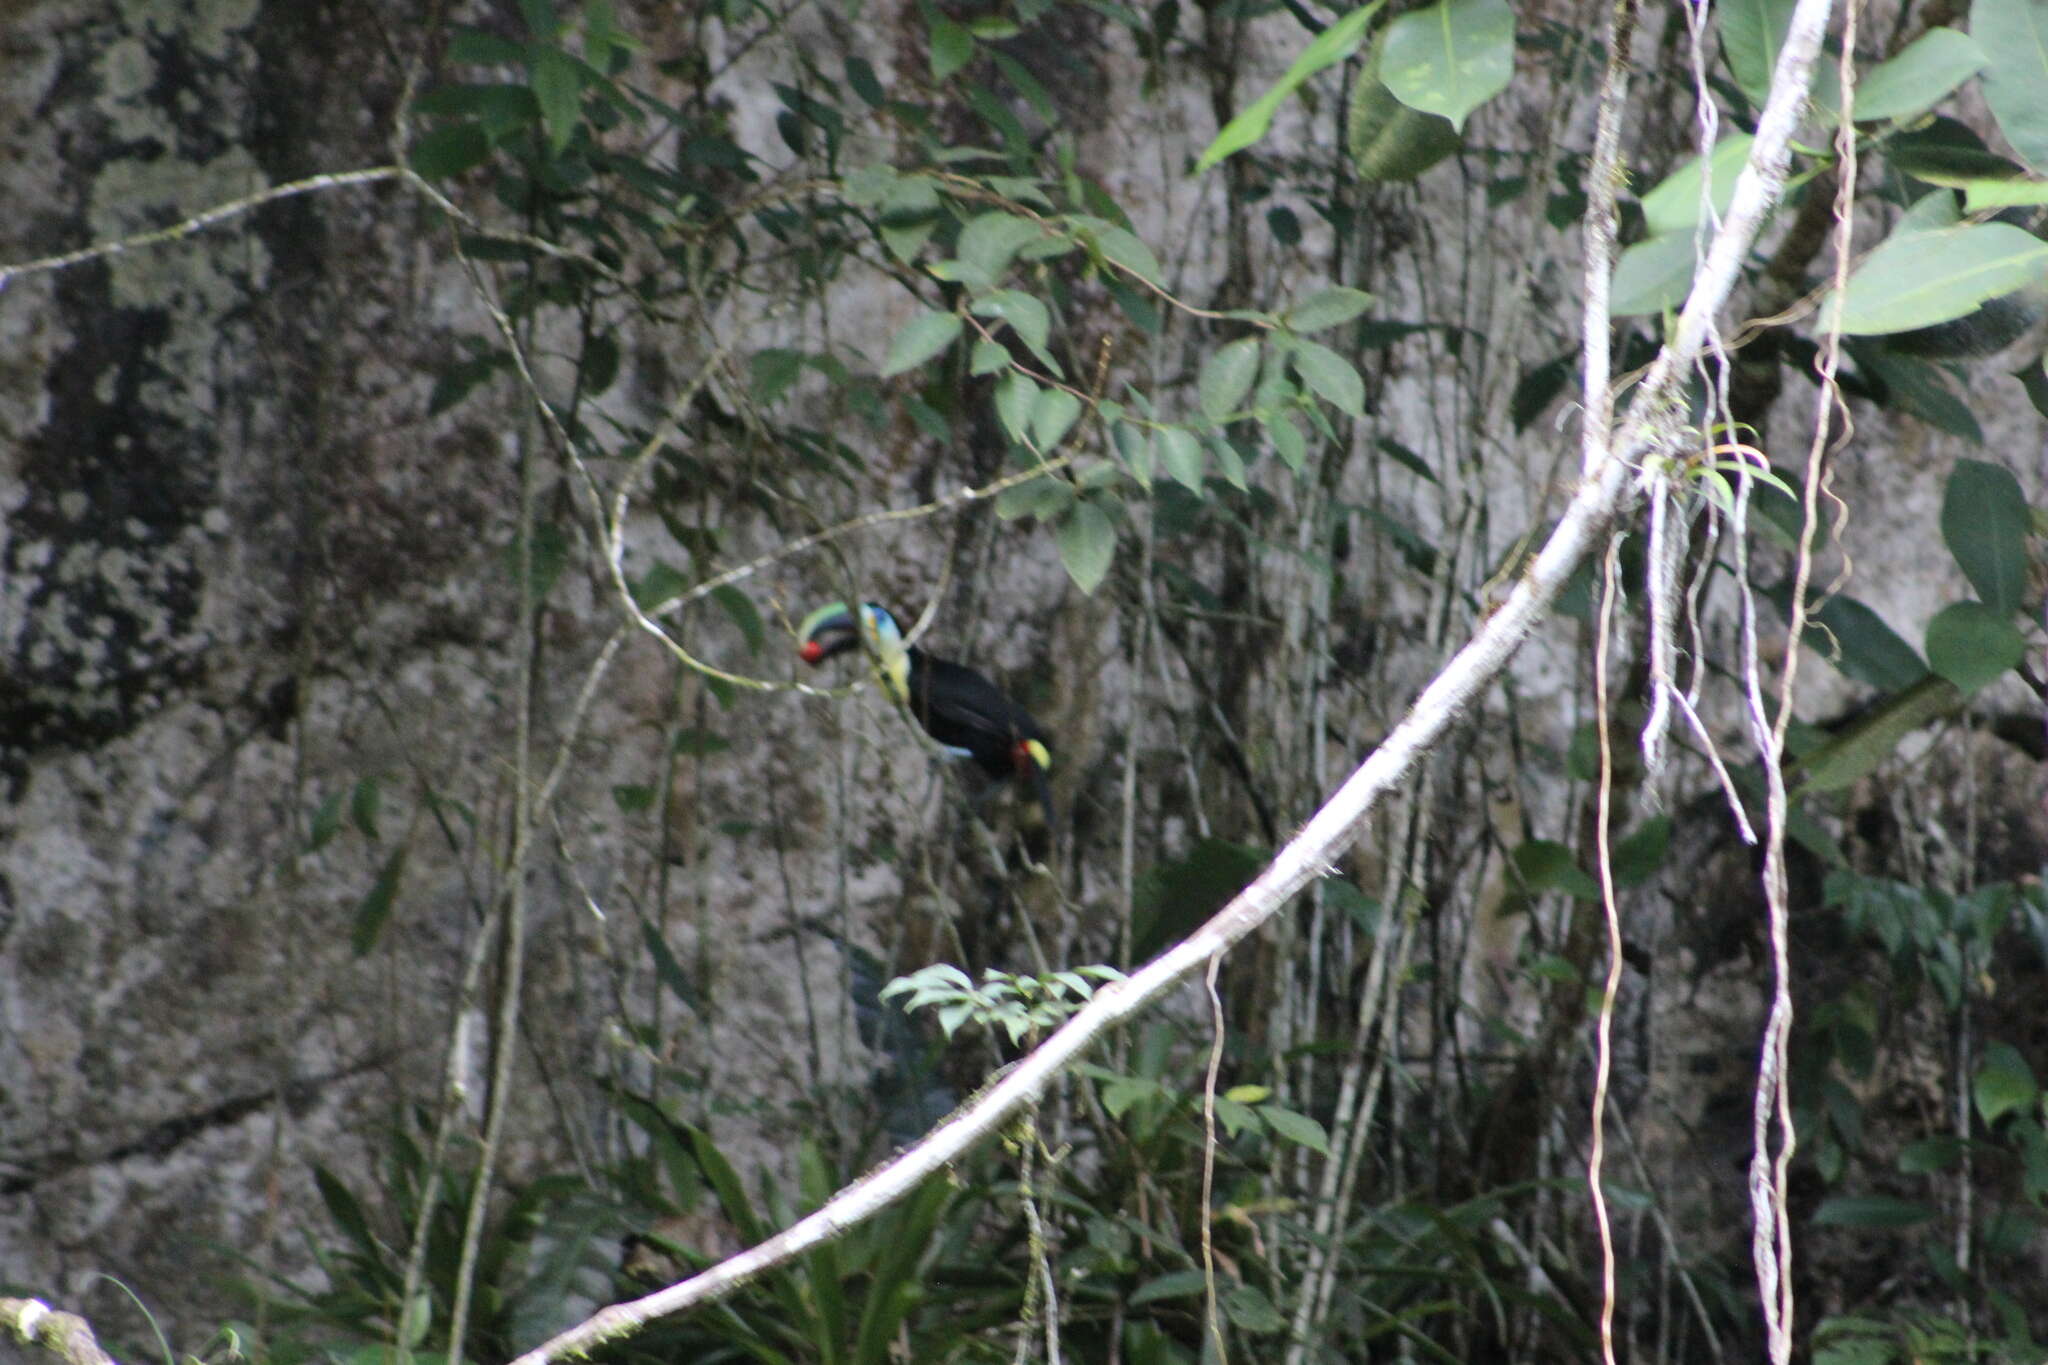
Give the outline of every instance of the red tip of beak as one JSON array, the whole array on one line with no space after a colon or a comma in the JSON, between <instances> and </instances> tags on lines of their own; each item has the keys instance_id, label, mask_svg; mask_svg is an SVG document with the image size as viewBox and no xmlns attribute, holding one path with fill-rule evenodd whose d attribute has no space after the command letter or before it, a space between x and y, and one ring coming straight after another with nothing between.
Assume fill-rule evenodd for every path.
<instances>
[{"instance_id":1,"label":"red tip of beak","mask_svg":"<svg viewBox=\"0 0 2048 1365\"><path fill-rule=\"evenodd\" d=\"M810 640L803 643L800 648L800 657L808 664L815 666L821 661L824 653L823 647L817 640Z\"/></svg>"}]
</instances>

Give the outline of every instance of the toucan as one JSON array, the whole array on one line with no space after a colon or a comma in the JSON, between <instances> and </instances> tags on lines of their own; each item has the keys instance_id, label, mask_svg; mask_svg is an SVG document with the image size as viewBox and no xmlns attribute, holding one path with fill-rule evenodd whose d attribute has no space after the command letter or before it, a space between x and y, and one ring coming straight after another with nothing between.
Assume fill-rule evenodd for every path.
<instances>
[{"instance_id":1,"label":"toucan","mask_svg":"<svg viewBox=\"0 0 2048 1365\"><path fill-rule=\"evenodd\" d=\"M929 736L953 756L971 760L993 780L1015 779L1030 786L1043 808L1049 830L1054 827L1049 781L1050 740L1029 712L978 671L905 645L899 625L887 609L873 602L862 604L858 616L843 602L833 602L815 610L799 625L800 657L811 666L859 646L863 626L880 681L893 700L906 707Z\"/></svg>"}]
</instances>

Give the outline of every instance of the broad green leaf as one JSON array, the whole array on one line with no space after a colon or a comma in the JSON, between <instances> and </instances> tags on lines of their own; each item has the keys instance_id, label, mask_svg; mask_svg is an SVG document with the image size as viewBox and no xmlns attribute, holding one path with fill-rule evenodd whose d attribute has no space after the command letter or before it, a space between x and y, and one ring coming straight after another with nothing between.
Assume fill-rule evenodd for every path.
<instances>
[{"instance_id":1,"label":"broad green leaf","mask_svg":"<svg viewBox=\"0 0 2048 1365\"><path fill-rule=\"evenodd\" d=\"M1669 845L1673 822L1670 816L1657 816L1649 819L1613 847L1611 862L1615 883L1622 888L1632 888L1646 884L1662 865Z\"/></svg>"},{"instance_id":2,"label":"broad green leaf","mask_svg":"<svg viewBox=\"0 0 2048 1365\"><path fill-rule=\"evenodd\" d=\"M1231 342L1210 355L1202 366L1198 382L1198 395L1202 412L1212 421L1223 421L1236 410L1250 389L1258 370L1260 337L1253 335Z\"/></svg>"},{"instance_id":3,"label":"broad green leaf","mask_svg":"<svg viewBox=\"0 0 2048 1365\"><path fill-rule=\"evenodd\" d=\"M1323 290L1290 308L1283 316L1286 326L1298 334L1308 334L1350 321L1365 312L1373 300L1369 293L1353 288L1337 286Z\"/></svg>"},{"instance_id":4,"label":"broad green leaf","mask_svg":"<svg viewBox=\"0 0 2048 1365\"><path fill-rule=\"evenodd\" d=\"M1135 235L1120 227L1105 226L1093 234L1094 244L1103 257L1151 284L1158 284L1162 273L1161 266L1150 249Z\"/></svg>"},{"instance_id":5,"label":"broad green leaf","mask_svg":"<svg viewBox=\"0 0 2048 1365\"><path fill-rule=\"evenodd\" d=\"M446 57L452 65L510 65L523 62L526 54L523 46L509 39L472 26L458 25L451 28Z\"/></svg>"},{"instance_id":6,"label":"broad green leaf","mask_svg":"<svg viewBox=\"0 0 2048 1365\"><path fill-rule=\"evenodd\" d=\"M999 318L1007 322L1033 352L1043 353L1049 337L1049 314L1043 302L1031 295L1015 290L1002 290L977 300L971 310L978 316Z\"/></svg>"},{"instance_id":7,"label":"broad green leaf","mask_svg":"<svg viewBox=\"0 0 2048 1365\"><path fill-rule=\"evenodd\" d=\"M995 404L998 416L1005 431L1013 441L1023 442L1029 430L1031 416L1039 395L1039 386L1021 371L1012 371L998 381L995 394Z\"/></svg>"},{"instance_id":8,"label":"broad green leaf","mask_svg":"<svg viewBox=\"0 0 2048 1365\"><path fill-rule=\"evenodd\" d=\"M1036 448L1042 453L1052 450L1064 438L1082 411L1082 402L1066 389L1046 388L1034 401L1030 421L1030 428Z\"/></svg>"},{"instance_id":9,"label":"broad green leaf","mask_svg":"<svg viewBox=\"0 0 2048 1365\"><path fill-rule=\"evenodd\" d=\"M1229 156L1257 142L1269 130L1273 116L1285 99L1312 75L1349 57L1358 45L1369 22L1386 0L1374 0L1329 25L1303 52L1276 83L1226 124L1198 159L1193 173L1201 174Z\"/></svg>"},{"instance_id":10,"label":"broad green leaf","mask_svg":"<svg viewBox=\"0 0 2048 1365\"><path fill-rule=\"evenodd\" d=\"M1987 59L1982 85L1984 98L2007 141L2020 156L2038 171L2048 171L2048 88L2048 0L1975 0L1970 11L1970 32Z\"/></svg>"},{"instance_id":11,"label":"broad green leaf","mask_svg":"<svg viewBox=\"0 0 2048 1365\"><path fill-rule=\"evenodd\" d=\"M1610 287L1610 315L1620 317L1661 313L1682 303L1689 289L1695 267L1696 237L1691 227L1636 243L1625 249L1617 262Z\"/></svg>"},{"instance_id":12,"label":"broad green leaf","mask_svg":"<svg viewBox=\"0 0 2048 1365\"><path fill-rule=\"evenodd\" d=\"M1261 1110L1262 1116L1275 1133L1294 1144L1328 1155L1329 1151L1327 1134L1322 1125L1312 1117L1275 1105L1267 1105Z\"/></svg>"},{"instance_id":13,"label":"broad green leaf","mask_svg":"<svg viewBox=\"0 0 2048 1365\"><path fill-rule=\"evenodd\" d=\"M1831 597L1809 618L1805 643L1830 660L1846 677L1889 691L1911 686L1927 674L1927 668L1917 651L1866 604L1845 594Z\"/></svg>"},{"instance_id":14,"label":"broad green leaf","mask_svg":"<svg viewBox=\"0 0 2048 1365\"><path fill-rule=\"evenodd\" d=\"M974 54L974 38L969 30L953 20L935 14L930 17L930 67L934 83L942 83L970 62Z\"/></svg>"},{"instance_id":15,"label":"broad green leaf","mask_svg":"<svg viewBox=\"0 0 2048 1365\"><path fill-rule=\"evenodd\" d=\"M1832 321L1848 334L1871 335L1910 330L1965 316L1987 300L2048 279L2048 244L2019 228L1999 222L1893 235L1871 253L1850 278L1834 308Z\"/></svg>"},{"instance_id":16,"label":"broad green leaf","mask_svg":"<svg viewBox=\"0 0 2048 1365\"><path fill-rule=\"evenodd\" d=\"M2020 608L2027 570L2026 538L2032 521L2029 506L2015 476L2003 466L1976 460L1959 460L1947 483L1941 513L1941 527L1946 544L1983 602L1995 612L2009 614Z\"/></svg>"},{"instance_id":17,"label":"broad green leaf","mask_svg":"<svg viewBox=\"0 0 2048 1365\"><path fill-rule=\"evenodd\" d=\"M1303 340L1293 349L1292 360L1295 369L1312 390L1343 412L1354 417L1364 417L1364 384L1356 369L1338 353L1318 343Z\"/></svg>"},{"instance_id":18,"label":"broad green leaf","mask_svg":"<svg viewBox=\"0 0 2048 1365\"><path fill-rule=\"evenodd\" d=\"M1795 0L1725 0L1714 9L1719 21L1724 50L1738 86L1753 103L1761 107L1768 92L1775 67L1787 34Z\"/></svg>"},{"instance_id":19,"label":"broad green leaf","mask_svg":"<svg viewBox=\"0 0 2048 1365\"><path fill-rule=\"evenodd\" d=\"M2040 1093L2034 1073L2025 1059L2016 1049L2005 1043L1993 1043L1986 1048L1983 1059L1973 1084L1973 1094L1979 1114L1987 1125L1994 1124L2007 1113L2022 1109L2032 1104Z\"/></svg>"},{"instance_id":20,"label":"broad green leaf","mask_svg":"<svg viewBox=\"0 0 2048 1365\"><path fill-rule=\"evenodd\" d=\"M1444 117L1458 130L1471 111L1507 87L1513 75L1514 13L1505 0L1441 0L1433 7L1401 16L1390 24L1385 37L1381 75L1389 90L1405 105Z\"/></svg>"},{"instance_id":21,"label":"broad green leaf","mask_svg":"<svg viewBox=\"0 0 2048 1365\"><path fill-rule=\"evenodd\" d=\"M1001 211L992 211L977 216L962 229L956 245L957 255L975 265L991 279L1000 279L1022 248L1042 235L1044 230L1034 221Z\"/></svg>"},{"instance_id":22,"label":"broad green leaf","mask_svg":"<svg viewBox=\"0 0 2048 1365\"><path fill-rule=\"evenodd\" d=\"M1972 38L1958 30L1946 27L1931 29L1896 55L1865 74L1856 85L1853 112L1856 121L1906 120L1917 116L1941 101L1989 62L1985 52Z\"/></svg>"},{"instance_id":23,"label":"broad green leaf","mask_svg":"<svg viewBox=\"0 0 2048 1365\"><path fill-rule=\"evenodd\" d=\"M1131 422L1117 422L1114 428L1113 439L1116 452L1133 478L1147 490L1151 490L1155 458L1150 431Z\"/></svg>"},{"instance_id":24,"label":"broad green leaf","mask_svg":"<svg viewBox=\"0 0 2048 1365\"><path fill-rule=\"evenodd\" d=\"M1002 344L988 339L977 339L970 353L969 373L975 377L981 377L1004 369L1010 364L1010 353Z\"/></svg>"},{"instance_id":25,"label":"broad green leaf","mask_svg":"<svg viewBox=\"0 0 2048 1365\"><path fill-rule=\"evenodd\" d=\"M2022 179L2001 178L1967 180L1958 185L1965 193L1965 211L1974 215L1986 209L2033 206L2048 203L2048 179Z\"/></svg>"},{"instance_id":26,"label":"broad green leaf","mask_svg":"<svg viewBox=\"0 0 2048 1365\"><path fill-rule=\"evenodd\" d=\"M1091 594L1104 578L1113 558L1116 538L1114 524L1108 514L1093 499L1079 499L1060 523L1057 533L1057 541L1062 563L1075 583L1084 593Z\"/></svg>"},{"instance_id":27,"label":"broad green leaf","mask_svg":"<svg viewBox=\"0 0 2048 1365\"><path fill-rule=\"evenodd\" d=\"M1007 521L1029 516L1042 520L1051 520L1065 511L1075 500L1074 487L1065 480L1049 476L1044 476L1005 489L996 499L995 510L998 518Z\"/></svg>"},{"instance_id":28,"label":"broad green leaf","mask_svg":"<svg viewBox=\"0 0 2048 1365\"><path fill-rule=\"evenodd\" d=\"M1182 428L1167 428L1158 433L1157 445L1160 464L1165 473L1188 488L1198 493L1202 491L1205 468L1205 459L1201 441L1191 432Z\"/></svg>"},{"instance_id":29,"label":"broad green leaf","mask_svg":"<svg viewBox=\"0 0 2048 1365\"><path fill-rule=\"evenodd\" d=\"M414 143L409 158L413 170L426 179L448 179L472 169L489 158L491 151L490 142L482 127L473 122L465 121L434 129Z\"/></svg>"},{"instance_id":30,"label":"broad green leaf","mask_svg":"<svg viewBox=\"0 0 2048 1365\"><path fill-rule=\"evenodd\" d=\"M1706 159L1694 157L1641 198L1642 211L1652 237L1694 228L1700 222L1702 169L1711 177L1712 206L1716 214L1726 213L1737 178L1747 162L1754 137L1747 133L1735 133L1723 138Z\"/></svg>"},{"instance_id":31,"label":"broad green leaf","mask_svg":"<svg viewBox=\"0 0 2048 1365\"><path fill-rule=\"evenodd\" d=\"M891 377L921 365L944 351L959 335L963 326L962 319L950 312L931 310L914 319L899 331L891 344L881 372L882 377Z\"/></svg>"},{"instance_id":32,"label":"broad green leaf","mask_svg":"<svg viewBox=\"0 0 2048 1365\"><path fill-rule=\"evenodd\" d=\"M350 798L350 818L356 829L373 842L380 838L377 821L381 808L381 783L373 776L361 779L353 786Z\"/></svg>"},{"instance_id":33,"label":"broad green leaf","mask_svg":"<svg viewBox=\"0 0 2048 1365\"><path fill-rule=\"evenodd\" d=\"M1904 1174L1925 1174L1953 1168L1960 1159L1963 1149L1962 1141L1956 1137L1944 1135L1922 1139L1908 1144L1900 1150L1896 1163L1898 1169Z\"/></svg>"},{"instance_id":34,"label":"broad green leaf","mask_svg":"<svg viewBox=\"0 0 2048 1365\"><path fill-rule=\"evenodd\" d=\"M1252 1284L1237 1283L1221 1296L1221 1307L1232 1325L1242 1331L1254 1335L1268 1335L1285 1331L1289 1324L1266 1294Z\"/></svg>"},{"instance_id":35,"label":"broad green leaf","mask_svg":"<svg viewBox=\"0 0 2048 1365\"><path fill-rule=\"evenodd\" d=\"M1931 669L1968 695L1995 681L2022 660L2025 648L2024 638L2006 613L1997 612L1977 601L1953 603L1936 615L1927 627L1926 650Z\"/></svg>"},{"instance_id":36,"label":"broad green leaf","mask_svg":"<svg viewBox=\"0 0 2048 1365\"><path fill-rule=\"evenodd\" d=\"M2025 178L2023 169L2011 160L1990 151L1973 131L1955 119L1937 116L1928 126L1892 136L1883 143L1884 155L1894 169L1930 184L1960 188L1974 181L1993 181Z\"/></svg>"},{"instance_id":37,"label":"broad green leaf","mask_svg":"<svg viewBox=\"0 0 2048 1365\"><path fill-rule=\"evenodd\" d=\"M1874 380L1885 404L1942 430L1981 445L1984 435L1968 405L1948 388L1947 369L1899 351L1887 340L1852 340L1848 347L1867 379ZM1966 328L1972 324L1968 317L1942 326L1949 328ZM1907 337L1923 337L1927 334L1914 332Z\"/></svg>"},{"instance_id":38,"label":"broad green leaf","mask_svg":"<svg viewBox=\"0 0 2048 1365\"><path fill-rule=\"evenodd\" d=\"M1601 895L1599 884L1577 864L1569 848L1555 840L1527 840L1510 851L1510 859L1525 888L1533 893L1557 890L1580 899L1598 900Z\"/></svg>"},{"instance_id":39,"label":"broad green leaf","mask_svg":"<svg viewBox=\"0 0 2048 1365\"><path fill-rule=\"evenodd\" d=\"M1153 1279L1135 1289L1125 1302L1132 1307L1159 1300L1197 1296L1206 1292L1207 1278L1202 1270L1197 1269L1171 1272Z\"/></svg>"},{"instance_id":40,"label":"broad green leaf","mask_svg":"<svg viewBox=\"0 0 2048 1365\"><path fill-rule=\"evenodd\" d=\"M1462 144L1461 132L1446 118L1409 107L1394 96L1380 77L1385 44L1376 42L1373 53L1354 83L1346 132L1346 147L1358 176L1365 181L1410 182L1457 151Z\"/></svg>"}]
</instances>

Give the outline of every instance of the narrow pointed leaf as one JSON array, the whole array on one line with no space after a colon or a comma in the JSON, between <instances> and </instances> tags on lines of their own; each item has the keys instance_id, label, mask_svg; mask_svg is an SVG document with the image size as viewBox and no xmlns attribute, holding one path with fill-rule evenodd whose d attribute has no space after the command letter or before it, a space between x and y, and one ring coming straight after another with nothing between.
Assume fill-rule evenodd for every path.
<instances>
[{"instance_id":1,"label":"narrow pointed leaf","mask_svg":"<svg viewBox=\"0 0 2048 1365\"><path fill-rule=\"evenodd\" d=\"M1226 124L1195 164L1195 174L1201 174L1229 156L1257 142L1266 134L1280 105L1312 75L1349 57L1359 44L1370 21L1385 0L1374 0L1329 25L1303 52L1276 83Z\"/></svg>"},{"instance_id":2,"label":"narrow pointed leaf","mask_svg":"<svg viewBox=\"0 0 2048 1365\"><path fill-rule=\"evenodd\" d=\"M1202 490L1205 467L1204 452L1200 441L1193 433L1181 428L1169 428L1159 433L1157 443L1160 466L1166 474L1198 494Z\"/></svg>"}]
</instances>

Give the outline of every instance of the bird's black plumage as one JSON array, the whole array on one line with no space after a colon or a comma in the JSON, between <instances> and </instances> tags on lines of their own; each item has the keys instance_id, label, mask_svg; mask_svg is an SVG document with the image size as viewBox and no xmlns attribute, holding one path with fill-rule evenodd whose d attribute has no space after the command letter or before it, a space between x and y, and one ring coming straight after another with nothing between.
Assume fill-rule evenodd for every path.
<instances>
[{"instance_id":1,"label":"bird's black plumage","mask_svg":"<svg viewBox=\"0 0 2048 1365\"><path fill-rule=\"evenodd\" d=\"M1051 741L1033 716L979 671L905 645L893 615L875 603L863 604L861 617L837 602L811 614L800 629L802 658L813 665L860 646L860 620L865 619L878 671L887 690L937 743L969 759L993 779L1018 778L1032 787L1052 825L1052 810L1048 777Z\"/></svg>"}]
</instances>

